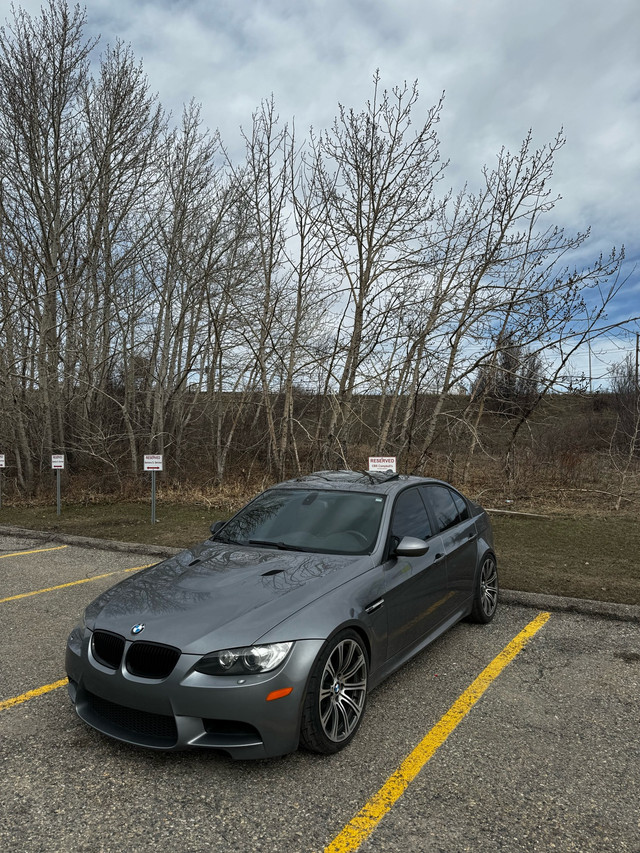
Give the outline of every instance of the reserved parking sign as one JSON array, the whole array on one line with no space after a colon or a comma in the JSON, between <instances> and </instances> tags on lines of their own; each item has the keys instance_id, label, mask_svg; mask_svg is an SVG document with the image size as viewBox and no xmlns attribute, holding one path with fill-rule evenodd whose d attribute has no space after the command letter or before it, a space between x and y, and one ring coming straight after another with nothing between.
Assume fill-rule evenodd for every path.
<instances>
[{"instance_id":1,"label":"reserved parking sign","mask_svg":"<svg viewBox=\"0 0 640 853\"><path fill-rule=\"evenodd\" d=\"M396 457L369 457L369 471L384 472L393 471L391 472L396 473Z\"/></svg>"},{"instance_id":2,"label":"reserved parking sign","mask_svg":"<svg viewBox=\"0 0 640 853\"><path fill-rule=\"evenodd\" d=\"M163 471L163 456L159 454L145 454L143 462L144 467L143 471Z\"/></svg>"}]
</instances>

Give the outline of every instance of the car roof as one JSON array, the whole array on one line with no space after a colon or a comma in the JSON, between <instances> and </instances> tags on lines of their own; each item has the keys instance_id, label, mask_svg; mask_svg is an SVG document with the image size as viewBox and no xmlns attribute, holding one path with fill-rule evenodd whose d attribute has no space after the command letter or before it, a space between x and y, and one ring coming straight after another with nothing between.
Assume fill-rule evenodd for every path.
<instances>
[{"instance_id":1,"label":"car roof","mask_svg":"<svg viewBox=\"0 0 640 853\"><path fill-rule=\"evenodd\" d=\"M347 490L387 494L399 491L411 484L441 483L442 481L432 478L421 477L394 473L390 471L386 472L343 470L326 470L319 471L280 483L270 488L299 488L343 491Z\"/></svg>"}]
</instances>

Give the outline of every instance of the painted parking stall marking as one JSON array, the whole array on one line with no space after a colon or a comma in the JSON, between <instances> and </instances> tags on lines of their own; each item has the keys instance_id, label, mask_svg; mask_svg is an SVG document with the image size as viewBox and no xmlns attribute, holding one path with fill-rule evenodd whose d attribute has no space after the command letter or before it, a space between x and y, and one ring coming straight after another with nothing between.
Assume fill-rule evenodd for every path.
<instances>
[{"instance_id":1,"label":"painted parking stall marking","mask_svg":"<svg viewBox=\"0 0 640 853\"><path fill-rule=\"evenodd\" d=\"M382 819L386 815L437 750L469 712L492 683L550 618L551 613L542 612L514 638L480 674L407 757L381 788L364 806L325 849L324 853L354 853L369 836Z\"/></svg>"},{"instance_id":2,"label":"painted parking stall marking","mask_svg":"<svg viewBox=\"0 0 640 853\"><path fill-rule=\"evenodd\" d=\"M12 553L0 555L0 559L34 554L47 552L65 549L69 547L68 545L61 545L59 546L30 550L20 551Z\"/></svg>"},{"instance_id":3,"label":"painted parking stall marking","mask_svg":"<svg viewBox=\"0 0 640 853\"><path fill-rule=\"evenodd\" d=\"M15 697L5 700L0 701L0 711L19 705L31 699L48 693L68 684L68 680L66 677L55 682L34 689Z\"/></svg>"},{"instance_id":4,"label":"painted parking stall marking","mask_svg":"<svg viewBox=\"0 0 640 853\"><path fill-rule=\"evenodd\" d=\"M37 590L19 594L0 599L0 603L4 603L20 599L26 598L45 593L67 588L105 578L122 573L138 571L156 564L152 563L127 569L122 569L62 584Z\"/></svg>"},{"instance_id":5,"label":"painted parking stall marking","mask_svg":"<svg viewBox=\"0 0 640 853\"><path fill-rule=\"evenodd\" d=\"M0 599L0 603L3 603L71 587L123 573L135 572L150 567L153 563L101 574L87 578ZM14 697L0 701L0 711L3 711L58 689L68 684L68 679L65 677L54 682L36 688ZM47 549L39 549L35 551L21 552L14 554L8 554L2 556L18 556L29 553L38 553L44 551L57 550L57 547ZM68 548L65 544L60 548Z\"/></svg>"},{"instance_id":6,"label":"painted parking stall marking","mask_svg":"<svg viewBox=\"0 0 640 853\"><path fill-rule=\"evenodd\" d=\"M519 653L533 636L546 624L552 614L542 611L508 644L480 674L388 779L382 787L354 817L325 849L324 853L354 853L368 837L437 750L465 717L495 679ZM1 712L64 686L69 682L66 677L0 702Z\"/></svg>"}]
</instances>

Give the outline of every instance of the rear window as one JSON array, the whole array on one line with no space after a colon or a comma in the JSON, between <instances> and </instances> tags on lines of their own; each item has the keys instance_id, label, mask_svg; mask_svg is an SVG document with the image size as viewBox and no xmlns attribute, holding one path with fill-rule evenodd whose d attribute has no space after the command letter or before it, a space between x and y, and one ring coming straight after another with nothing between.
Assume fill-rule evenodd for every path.
<instances>
[{"instance_id":1,"label":"rear window","mask_svg":"<svg viewBox=\"0 0 640 853\"><path fill-rule=\"evenodd\" d=\"M435 518L439 531L446 530L468 517L468 506L461 496L444 486L437 485L421 486L421 491L426 503L430 508Z\"/></svg>"}]
</instances>

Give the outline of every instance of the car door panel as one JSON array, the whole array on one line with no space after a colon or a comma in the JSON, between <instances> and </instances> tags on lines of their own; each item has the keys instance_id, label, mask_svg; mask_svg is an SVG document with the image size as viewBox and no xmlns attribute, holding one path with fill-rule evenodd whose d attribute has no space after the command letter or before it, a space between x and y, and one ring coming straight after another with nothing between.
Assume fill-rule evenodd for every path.
<instances>
[{"instance_id":1,"label":"car door panel","mask_svg":"<svg viewBox=\"0 0 640 853\"><path fill-rule=\"evenodd\" d=\"M453 595L453 603L458 604L472 596L476 563L477 539L474 520L468 519L443 532L443 546L446 554L448 586Z\"/></svg>"},{"instance_id":2,"label":"car door panel","mask_svg":"<svg viewBox=\"0 0 640 853\"><path fill-rule=\"evenodd\" d=\"M429 548L423 556L410 558L390 556L385 566L386 587L385 596L388 625L387 656L391 657L417 642L445 619L447 614L446 601L448 593L444 545L441 535L432 536L431 524L422 499L416 488L404 491L397 499L391 526L391 551L403 536L408 535L427 541Z\"/></svg>"},{"instance_id":3,"label":"car door panel","mask_svg":"<svg viewBox=\"0 0 640 853\"><path fill-rule=\"evenodd\" d=\"M429 541L429 551L422 557L391 559L385 568L386 580L386 590L385 597L388 625L388 638L387 655L391 657L417 641L436 627L446 616L446 609L442 607L446 602L448 592L443 540L437 536Z\"/></svg>"},{"instance_id":4,"label":"car door panel","mask_svg":"<svg viewBox=\"0 0 640 853\"><path fill-rule=\"evenodd\" d=\"M433 522L440 530L446 559L448 588L451 593L451 606L457 608L473 594L475 574L477 562L477 533L475 521L470 516L467 506L462 497L445 486L437 485L421 486L421 493L432 517Z\"/></svg>"}]
</instances>

